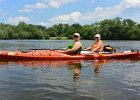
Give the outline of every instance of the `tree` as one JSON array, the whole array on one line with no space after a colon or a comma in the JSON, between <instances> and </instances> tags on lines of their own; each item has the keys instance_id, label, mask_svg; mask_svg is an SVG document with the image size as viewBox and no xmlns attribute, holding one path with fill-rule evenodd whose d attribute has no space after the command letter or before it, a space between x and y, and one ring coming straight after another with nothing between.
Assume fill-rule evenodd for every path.
<instances>
[{"instance_id":1,"label":"tree","mask_svg":"<svg viewBox=\"0 0 140 100\"><path fill-rule=\"evenodd\" d=\"M113 19L106 19L99 22L94 23L90 25L83 25L83 26L78 23L75 23L71 25L67 24L61 24L63 23L53 25L53 26L47 28L44 26L39 25L27 24L24 22L19 22L19 24L17 26L8 24L0 23L0 39L47 39L50 37L55 37L60 38L64 36L70 38L68 39L72 39L73 38L73 34L78 32L84 40L85 39L93 39L93 36L98 33L101 34L102 38L102 39L109 40L140 40L140 23L137 23L130 19L123 19L122 21L122 18L117 17Z\"/></svg>"}]
</instances>

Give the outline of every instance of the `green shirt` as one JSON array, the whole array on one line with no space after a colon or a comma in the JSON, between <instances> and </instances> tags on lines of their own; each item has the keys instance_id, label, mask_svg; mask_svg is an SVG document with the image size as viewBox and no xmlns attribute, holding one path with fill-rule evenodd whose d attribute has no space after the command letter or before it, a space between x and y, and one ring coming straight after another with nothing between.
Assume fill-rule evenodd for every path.
<instances>
[{"instance_id":1,"label":"green shirt","mask_svg":"<svg viewBox=\"0 0 140 100\"><path fill-rule=\"evenodd\" d=\"M67 48L68 49L72 49L74 46L74 42L73 42L69 44ZM82 47L80 47L77 51L72 54L80 54L80 52L82 49Z\"/></svg>"}]
</instances>

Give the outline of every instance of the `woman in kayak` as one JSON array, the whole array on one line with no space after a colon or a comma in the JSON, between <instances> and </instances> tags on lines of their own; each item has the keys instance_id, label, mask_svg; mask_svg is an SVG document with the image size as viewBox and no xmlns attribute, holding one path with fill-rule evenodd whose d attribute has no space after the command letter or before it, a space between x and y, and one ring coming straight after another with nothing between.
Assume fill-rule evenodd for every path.
<instances>
[{"instance_id":1,"label":"woman in kayak","mask_svg":"<svg viewBox=\"0 0 140 100\"><path fill-rule=\"evenodd\" d=\"M80 41L80 34L79 33L75 33L73 36L74 40L74 42L70 43L65 51L59 51L61 52L73 54L80 54L80 52L82 49L82 43Z\"/></svg>"},{"instance_id":2,"label":"woman in kayak","mask_svg":"<svg viewBox=\"0 0 140 100\"><path fill-rule=\"evenodd\" d=\"M103 42L102 42L100 34L96 34L94 37L96 41L96 42L91 45L91 46L86 49L89 50L92 52L98 52L102 51L104 46L103 47Z\"/></svg>"}]
</instances>

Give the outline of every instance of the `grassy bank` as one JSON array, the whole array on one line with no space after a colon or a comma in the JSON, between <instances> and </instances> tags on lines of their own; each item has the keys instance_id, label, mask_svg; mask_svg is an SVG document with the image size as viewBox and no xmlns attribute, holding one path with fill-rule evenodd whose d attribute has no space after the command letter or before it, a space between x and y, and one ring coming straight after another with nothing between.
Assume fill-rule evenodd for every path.
<instances>
[{"instance_id":1,"label":"grassy bank","mask_svg":"<svg viewBox=\"0 0 140 100\"><path fill-rule=\"evenodd\" d=\"M49 37L50 40L67 40L69 38L67 37Z\"/></svg>"}]
</instances>

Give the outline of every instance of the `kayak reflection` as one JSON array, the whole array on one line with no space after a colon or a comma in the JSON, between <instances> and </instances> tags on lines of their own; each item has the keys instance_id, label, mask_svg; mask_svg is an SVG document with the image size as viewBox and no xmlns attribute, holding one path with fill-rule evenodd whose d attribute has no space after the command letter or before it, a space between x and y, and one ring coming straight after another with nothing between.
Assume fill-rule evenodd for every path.
<instances>
[{"instance_id":1,"label":"kayak reflection","mask_svg":"<svg viewBox=\"0 0 140 100\"><path fill-rule=\"evenodd\" d=\"M101 70L103 66L108 64L118 62L129 63L136 62L140 62L140 59L136 59L138 58L134 59L121 59L117 60L113 59L109 60L102 60L104 59L100 60L93 60L92 63L94 70L94 76L97 77L98 77Z\"/></svg>"},{"instance_id":2,"label":"kayak reflection","mask_svg":"<svg viewBox=\"0 0 140 100\"><path fill-rule=\"evenodd\" d=\"M6 65L5 66L9 64L16 64L21 65L25 67L38 68L42 67L57 68L68 67L66 68L70 70L71 72L72 70L73 75L73 79L76 80L80 78L81 68L82 70L82 63L81 65L82 60L63 60L59 61L61 60L57 61L38 61L34 60L36 61L11 61L13 62L0 61L0 65L4 65L2 66Z\"/></svg>"},{"instance_id":3,"label":"kayak reflection","mask_svg":"<svg viewBox=\"0 0 140 100\"><path fill-rule=\"evenodd\" d=\"M79 79L81 75L81 71L83 67L86 67L88 63L90 64L90 68L93 68L94 72L94 76L97 77L98 77L100 73L103 66L109 64L109 63L118 62L130 63L134 61L140 61L140 58L139 60L135 59L137 60L123 59L117 60L113 59L115 60L88 60L90 61L84 60L67 60L51 61L46 60L44 61L35 61L37 60L33 61L11 61L13 62L0 61L0 67L3 67L8 65L9 64L16 64L21 65L25 67L29 67L36 68L42 67L57 68L62 68L67 67L67 70L68 68L71 72L72 71L73 76L73 80L77 80Z\"/></svg>"}]
</instances>

